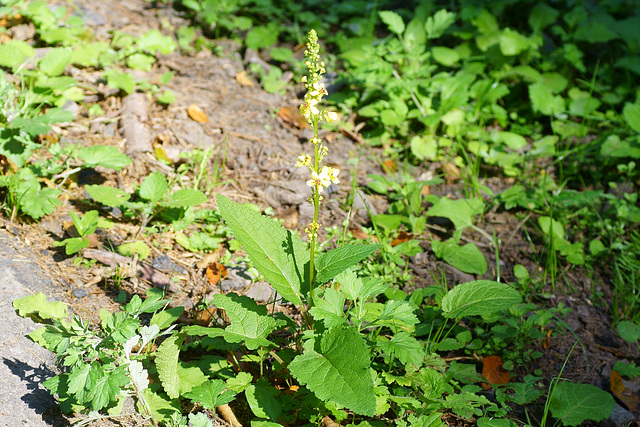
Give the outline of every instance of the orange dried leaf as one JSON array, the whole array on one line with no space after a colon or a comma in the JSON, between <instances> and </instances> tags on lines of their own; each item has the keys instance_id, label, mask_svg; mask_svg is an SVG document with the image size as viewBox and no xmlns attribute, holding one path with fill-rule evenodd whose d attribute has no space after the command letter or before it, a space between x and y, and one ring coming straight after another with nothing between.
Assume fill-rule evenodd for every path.
<instances>
[{"instance_id":1,"label":"orange dried leaf","mask_svg":"<svg viewBox=\"0 0 640 427\"><path fill-rule=\"evenodd\" d=\"M405 231L401 231L396 238L392 240L391 244L392 248L400 244L408 241L414 238L412 234Z\"/></svg>"},{"instance_id":2,"label":"orange dried leaf","mask_svg":"<svg viewBox=\"0 0 640 427\"><path fill-rule=\"evenodd\" d=\"M482 374L487 380L491 384L507 384L510 380L510 376L508 371L503 368L503 362L500 356L489 356L484 358L483 359L483 365Z\"/></svg>"},{"instance_id":3,"label":"orange dried leaf","mask_svg":"<svg viewBox=\"0 0 640 427\"><path fill-rule=\"evenodd\" d=\"M281 108L278 112L278 116L285 122L294 126L300 129L304 129L308 127L308 123L304 116L301 115L298 107L294 106L286 106Z\"/></svg>"},{"instance_id":4,"label":"orange dried leaf","mask_svg":"<svg viewBox=\"0 0 640 427\"><path fill-rule=\"evenodd\" d=\"M631 390L626 387L620 374L616 371L612 371L610 378L610 388L615 397L620 401L626 406L628 410L633 411L637 410L639 406L639 397Z\"/></svg>"},{"instance_id":5,"label":"orange dried leaf","mask_svg":"<svg viewBox=\"0 0 640 427\"><path fill-rule=\"evenodd\" d=\"M383 168L386 173L393 173L397 171L397 164L394 159L389 159L382 162L382 164Z\"/></svg>"},{"instance_id":6,"label":"orange dried leaf","mask_svg":"<svg viewBox=\"0 0 640 427\"><path fill-rule=\"evenodd\" d=\"M192 104L188 107L187 112L190 118L197 122L201 123L205 123L209 122L209 120L205 112L199 107L194 104Z\"/></svg>"},{"instance_id":7,"label":"orange dried leaf","mask_svg":"<svg viewBox=\"0 0 640 427\"><path fill-rule=\"evenodd\" d=\"M228 273L225 266L218 262L214 262L209 265L206 270L206 275L209 283L213 285L217 285L221 279L227 277Z\"/></svg>"},{"instance_id":8,"label":"orange dried leaf","mask_svg":"<svg viewBox=\"0 0 640 427\"><path fill-rule=\"evenodd\" d=\"M442 170L444 174L446 182L450 185L458 181L461 177L461 173L458 167L453 163L446 163L442 165Z\"/></svg>"},{"instance_id":9,"label":"orange dried leaf","mask_svg":"<svg viewBox=\"0 0 640 427\"><path fill-rule=\"evenodd\" d=\"M246 69L236 74L235 78L237 83L238 83L243 86L251 87L255 86L255 84L247 75Z\"/></svg>"}]
</instances>

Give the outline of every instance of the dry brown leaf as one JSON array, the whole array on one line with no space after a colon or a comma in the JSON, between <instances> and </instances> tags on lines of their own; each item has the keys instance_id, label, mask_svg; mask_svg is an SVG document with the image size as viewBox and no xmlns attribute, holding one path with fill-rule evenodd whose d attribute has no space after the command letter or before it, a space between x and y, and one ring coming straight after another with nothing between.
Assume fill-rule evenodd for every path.
<instances>
[{"instance_id":1,"label":"dry brown leaf","mask_svg":"<svg viewBox=\"0 0 640 427\"><path fill-rule=\"evenodd\" d=\"M542 347L545 349L549 349L550 347L550 337L552 336L553 330L554 329L549 329L546 334L544 339L542 341Z\"/></svg>"},{"instance_id":2,"label":"dry brown leaf","mask_svg":"<svg viewBox=\"0 0 640 427\"><path fill-rule=\"evenodd\" d=\"M321 421L321 426L324 427L341 427L341 425L337 423L332 419L328 416L325 416Z\"/></svg>"},{"instance_id":3,"label":"dry brown leaf","mask_svg":"<svg viewBox=\"0 0 640 427\"><path fill-rule=\"evenodd\" d=\"M209 266L210 264L218 262L222 254L222 250L218 248L212 252L204 255L202 260L197 263L196 265L199 269L203 269Z\"/></svg>"},{"instance_id":4,"label":"dry brown leaf","mask_svg":"<svg viewBox=\"0 0 640 427\"><path fill-rule=\"evenodd\" d=\"M405 231L401 231L396 238L392 240L391 244L392 248L400 244L408 241L416 237L412 234Z\"/></svg>"},{"instance_id":5,"label":"dry brown leaf","mask_svg":"<svg viewBox=\"0 0 640 427\"><path fill-rule=\"evenodd\" d=\"M397 165L396 161L392 159L388 159L388 160L383 161L382 165L385 172L388 173L393 173L397 171Z\"/></svg>"},{"instance_id":6,"label":"dry brown leaf","mask_svg":"<svg viewBox=\"0 0 640 427\"><path fill-rule=\"evenodd\" d=\"M508 371L503 368L503 362L500 356L489 356L483 358L483 365L482 374L487 380L491 384L507 384L510 380L510 376Z\"/></svg>"},{"instance_id":7,"label":"dry brown leaf","mask_svg":"<svg viewBox=\"0 0 640 427\"><path fill-rule=\"evenodd\" d=\"M208 280L211 285L217 285L220 281L222 279L228 276L228 272L225 266L218 262L214 262L209 265L206 270L206 275Z\"/></svg>"},{"instance_id":8,"label":"dry brown leaf","mask_svg":"<svg viewBox=\"0 0 640 427\"><path fill-rule=\"evenodd\" d=\"M299 215L298 210L294 207L292 207L276 213L276 217L283 220L283 226L288 229L293 229L297 228Z\"/></svg>"},{"instance_id":9,"label":"dry brown leaf","mask_svg":"<svg viewBox=\"0 0 640 427\"><path fill-rule=\"evenodd\" d=\"M304 129L308 127L308 123L304 116L301 115L298 107L294 106L286 106L281 108L278 112L278 116L285 122L294 126L300 129Z\"/></svg>"},{"instance_id":10,"label":"dry brown leaf","mask_svg":"<svg viewBox=\"0 0 640 427\"><path fill-rule=\"evenodd\" d=\"M442 170L444 174L447 184L450 185L458 181L461 177L461 173L459 169L455 164L450 162L451 163L446 163L442 165Z\"/></svg>"},{"instance_id":11,"label":"dry brown leaf","mask_svg":"<svg viewBox=\"0 0 640 427\"><path fill-rule=\"evenodd\" d=\"M610 388L615 397L625 405L629 411L635 411L639 406L639 397L631 390L626 387L620 374L616 371L612 371L610 378Z\"/></svg>"},{"instance_id":12,"label":"dry brown leaf","mask_svg":"<svg viewBox=\"0 0 640 427\"><path fill-rule=\"evenodd\" d=\"M377 237L375 236L371 236L365 233L362 229L363 228L357 227L359 228L349 228L349 230L353 236L354 238L363 240L372 239L372 241L377 242Z\"/></svg>"},{"instance_id":13,"label":"dry brown leaf","mask_svg":"<svg viewBox=\"0 0 640 427\"><path fill-rule=\"evenodd\" d=\"M192 104L188 107L187 112L190 118L199 123L208 123L209 119L204 111L199 107L194 104Z\"/></svg>"},{"instance_id":14,"label":"dry brown leaf","mask_svg":"<svg viewBox=\"0 0 640 427\"><path fill-rule=\"evenodd\" d=\"M255 85L255 84L247 75L246 69L236 74L235 78L236 82L243 86L252 87L256 86Z\"/></svg>"}]
</instances>

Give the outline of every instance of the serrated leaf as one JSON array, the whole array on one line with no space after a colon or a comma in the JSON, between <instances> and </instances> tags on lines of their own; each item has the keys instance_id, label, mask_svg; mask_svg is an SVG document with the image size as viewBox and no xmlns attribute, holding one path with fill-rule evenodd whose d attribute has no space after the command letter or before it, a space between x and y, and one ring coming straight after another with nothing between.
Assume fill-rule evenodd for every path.
<instances>
[{"instance_id":1,"label":"serrated leaf","mask_svg":"<svg viewBox=\"0 0 640 427\"><path fill-rule=\"evenodd\" d=\"M71 62L72 56L72 51L68 48L55 48L48 51L46 55L39 61L39 67L42 72L48 76L58 76L62 74L67 65Z\"/></svg>"},{"instance_id":2,"label":"serrated leaf","mask_svg":"<svg viewBox=\"0 0 640 427\"><path fill-rule=\"evenodd\" d=\"M536 5L531 11L528 18L528 22L534 33L538 33L548 26L555 22L561 12L541 2L536 4Z\"/></svg>"},{"instance_id":3,"label":"serrated leaf","mask_svg":"<svg viewBox=\"0 0 640 427\"><path fill-rule=\"evenodd\" d=\"M508 310L513 305L521 302L521 297L519 293L510 286L502 283L486 280L480 280L465 283L458 285L452 289L445 295L441 301L441 308L445 317L459 319L466 316L488 316L504 310Z\"/></svg>"},{"instance_id":4,"label":"serrated leaf","mask_svg":"<svg viewBox=\"0 0 640 427\"><path fill-rule=\"evenodd\" d=\"M238 204L219 194L217 200L223 218L245 250L256 268L275 289L286 299L296 305L301 305L301 288L306 276L305 272L309 257L309 252L299 236L286 229L271 219L264 216L249 207Z\"/></svg>"},{"instance_id":5,"label":"serrated leaf","mask_svg":"<svg viewBox=\"0 0 640 427\"><path fill-rule=\"evenodd\" d=\"M169 336L158 348L156 359L156 364L159 378L165 391L170 398L177 398L179 395L179 385L180 379L178 375L178 358L181 346L185 336L184 332Z\"/></svg>"},{"instance_id":6,"label":"serrated leaf","mask_svg":"<svg viewBox=\"0 0 640 427\"><path fill-rule=\"evenodd\" d=\"M100 166L116 170L119 170L123 167L131 164L132 160L125 154L120 152L120 151L117 147L94 145L96 146L83 147L79 150L78 155L83 161L85 167L91 167Z\"/></svg>"},{"instance_id":7,"label":"serrated leaf","mask_svg":"<svg viewBox=\"0 0 640 427\"><path fill-rule=\"evenodd\" d=\"M395 12L391 11L380 11L379 14L381 20L386 24L390 31L398 35L402 35L405 29L405 25L402 17Z\"/></svg>"},{"instance_id":8,"label":"serrated leaf","mask_svg":"<svg viewBox=\"0 0 640 427\"><path fill-rule=\"evenodd\" d=\"M473 217L482 213L484 209L484 202L479 199L467 199L451 200L445 197L442 197L427 211L426 216L435 216L448 218L452 221L457 231L472 225Z\"/></svg>"},{"instance_id":9,"label":"serrated leaf","mask_svg":"<svg viewBox=\"0 0 640 427\"><path fill-rule=\"evenodd\" d=\"M516 31L509 28L505 28L500 35L499 41L500 45L500 49L503 55L508 56L513 56L517 55L523 51L527 50L530 46L529 40L524 36Z\"/></svg>"},{"instance_id":10,"label":"serrated leaf","mask_svg":"<svg viewBox=\"0 0 640 427\"><path fill-rule=\"evenodd\" d=\"M137 254L140 260L143 260L148 257L150 253L150 249L144 242L140 241L135 241L122 244L123 245L118 246L117 251L120 254L124 256L128 256L132 257Z\"/></svg>"},{"instance_id":11,"label":"serrated leaf","mask_svg":"<svg viewBox=\"0 0 640 427\"><path fill-rule=\"evenodd\" d=\"M532 104L533 110L546 115L551 115L561 113L565 108L565 100L560 96L554 96L550 88L542 82L538 82L529 86L528 90L530 99Z\"/></svg>"},{"instance_id":12,"label":"serrated leaf","mask_svg":"<svg viewBox=\"0 0 640 427\"><path fill-rule=\"evenodd\" d=\"M164 55L170 54L176 47L176 44L174 40L171 36L163 36L158 30L154 29L147 32L139 37L136 42L137 47L155 56L159 50Z\"/></svg>"},{"instance_id":13,"label":"serrated leaf","mask_svg":"<svg viewBox=\"0 0 640 427\"><path fill-rule=\"evenodd\" d=\"M107 78L107 82L109 86L115 89L120 89L129 94L134 90L135 86L135 82L134 78L131 73L124 73L117 70L111 69L106 69L103 75Z\"/></svg>"},{"instance_id":14,"label":"serrated leaf","mask_svg":"<svg viewBox=\"0 0 640 427\"><path fill-rule=\"evenodd\" d=\"M424 350L418 340L405 331L401 331L393 336L390 340L379 344L380 349L395 356L400 361L404 364L412 364L417 366L421 366L424 356Z\"/></svg>"},{"instance_id":15,"label":"serrated leaf","mask_svg":"<svg viewBox=\"0 0 640 427\"><path fill-rule=\"evenodd\" d=\"M145 177L140 186L139 193L142 198L149 201L152 205L158 203L164 196L168 189L168 183L166 178L160 171L156 171Z\"/></svg>"},{"instance_id":16,"label":"serrated leaf","mask_svg":"<svg viewBox=\"0 0 640 427\"><path fill-rule=\"evenodd\" d=\"M267 314L266 307L259 305L251 298L244 296L240 296L234 293L230 293L225 295L221 294L213 296L213 302L216 307L224 309L227 316L232 323L225 329L226 334L225 337L229 342L241 342L245 344L249 350L253 350L261 346L269 346L273 344L265 338L272 332L276 325L275 319Z\"/></svg>"},{"instance_id":17,"label":"serrated leaf","mask_svg":"<svg viewBox=\"0 0 640 427\"><path fill-rule=\"evenodd\" d=\"M261 387L253 385L250 385L245 391L245 396L254 415L260 418L267 418L273 421L277 421L280 416L281 410L282 409L280 404L268 391Z\"/></svg>"},{"instance_id":18,"label":"serrated leaf","mask_svg":"<svg viewBox=\"0 0 640 427\"><path fill-rule=\"evenodd\" d=\"M130 194L116 188L97 185L88 185L84 188L94 200L107 206L112 207L121 206L129 200Z\"/></svg>"},{"instance_id":19,"label":"serrated leaf","mask_svg":"<svg viewBox=\"0 0 640 427\"><path fill-rule=\"evenodd\" d=\"M351 269L347 269L335 277L336 282L340 284L340 289L349 300L354 301L358 299L362 299L361 291L364 286L363 282L361 278L357 277L356 273Z\"/></svg>"},{"instance_id":20,"label":"serrated leaf","mask_svg":"<svg viewBox=\"0 0 640 427\"><path fill-rule=\"evenodd\" d=\"M146 389L149 385L149 380L147 371L143 366L141 362L137 360L132 360L127 367L129 372L130 377L137 390L137 391L141 392Z\"/></svg>"},{"instance_id":21,"label":"serrated leaf","mask_svg":"<svg viewBox=\"0 0 640 427\"><path fill-rule=\"evenodd\" d=\"M386 301L378 318L377 321L399 321L409 325L414 325L420 322L419 321L412 307L407 301L397 300L389 300Z\"/></svg>"},{"instance_id":22,"label":"serrated leaf","mask_svg":"<svg viewBox=\"0 0 640 427\"><path fill-rule=\"evenodd\" d=\"M54 302L48 302L45 295L41 292L14 300L12 304L18 315L22 317L26 317L35 314L42 319L62 319L68 316L68 310L66 304L58 301Z\"/></svg>"},{"instance_id":23,"label":"serrated leaf","mask_svg":"<svg viewBox=\"0 0 640 427\"><path fill-rule=\"evenodd\" d=\"M227 379L226 383L226 387L230 390L235 391L233 392L239 393L245 390L250 385L253 380L253 376L247 372L239 372L236 377Z\"/></svg>"},{"instance_id":24,"label":"serrated leaf","mask_svg":"<svg viewBox=\"0 0 640 427\"><path fill-rule=\"evenodd\" d=\"M68 379L68 393L74 396L79 402L83 403L87 401L88 395L93 386L91 374L92 369L98 369L98 364L95 362L91 364L82 364L70 371Z\"/></svg>"},{"instance_id":25,"label":"serrated leaf","mask_svg":"<svg viewBox=\"0 0 640 427\"><path fill-rule=\"evenodd\" d=\"M179 362L178 367L178 375L180 379L179 386L179 391L180 395L184 395L199 386L208 381L208 377L204 374L200 368L184 362Z\"/></svg>"},{"instance_id":26,"label":"serrated leaf","mask_svg":"<svg viewBox=\"0 0 640 427\"><path fill-rule=\"evenodd\" d=\"M223 380L212 380L204 383L195 388L190 392L186 394L186 397L201 404L206 409L214 410L218 406L227 404L235 399L235 393L229 390L225 390L225 386Z\"/></svg>"},{"instance_id":27,"label":"serrated leaf","mask_svg":"<svg viewBox=\"0 0 640 427\"><path fill-rule=\"evenodd\" d=\"M196 414L192 413L188 414L189 426L192 427L212 427L212 423L208 416L205 413L201 412Z\"/></svg>"},{"instance_id":28,"label":"serrated leaf","mask_svg":"<svg viewBox=\"0 0 640 427\"><path fill-rule=\"evenodd\" d=\"M185 188L176 191L169 195L168 200L161 205L172 208L185 208L199 205L207 201L207 197L200 191L192 188Z\"/></svg>"},{"instance_id":29,"label":"serrated leaf","mask_svg":"<svg viewBox=\"0 0 640 427\"><path fill-rule=\"evenodd\" d=\"M323 401L331 400L359 414L373 416L376 409L376 401L370 369L370 351L364 339L355 328L348 326L326 330L317 342L315 348L306 348L304 354L297 356L289 365L289 371L300 383L304 384Z\"/></svg>"},{"instance_id":30,"label":"serrated leaf","mask_svg":"<svg viewBox=\"0 0 640 427\"><path fill-rule=\"evenodd\" d=\"M246 46L254 50L258 50L262 48L267 48L273 45L277 42L280 31L279 26L274 23L271 23L265 26L257 26L252 28L247 34L245 40Z\"/></svg>"},{"instance_id":31,"label":"serrated leaf","mask_svg":"<svg viewBox=\"0 0 640 427\"><path fill-rule=\"evenodd\" d=\"M460 246L452 240L441 242L433 240L432 243L432 248L436 257L443 259L446 262L464 272L472 274L484 274L487 270L488 266L485 257L475 244L471 243Z\"/></svg>"},{"instance_id":32,"label":"serrated leaf","mask_svg":"<svg viewBox=\"0 0 640 427\"><path fill-rule=\"evenodd\" d=\"M432 17L428 17L425 24L425 28L428 38L431 39L439 38L455 21L456 14L443 9L439 9Z\"/></svg>"},{"instance_id":33,"label":"serrated leaf","mask_svg":"<svg viewBox=\"0 0 640 427\"><path fill-rule=\"evenodd\" d=\"M561 421L565 425L576 426L588 420L593 421L600 421L610 416L615 405L613 397L608 393L594 386L587 384L573 383L566 381L562 381L556 385L553 391L549 406L552 415Z\"/></svg>"},{"instance_id":34,"label":"serrated leaf","mask_svg":"<svg viewBox=\"0 0 640 427\"><path fill-rule=\"evenodd\" d=\"M318 299L313 307L309 310L314 319L323 321L326 328L329 328L342 325L347 321L344 315L344 307L345 299L343 294L331 288L327 288L322 299Z\"/></svg>"},{"instance_id":35,"label":"serrated leaf","mask_svg":"<svg viewBox=\"0 0 640 427\"><path fill-rule=\"evenodd\" d=\"M616 329L621 338L628 342L635 343L640 339L640 325L633 322L627 320L623 320L617 324Z\"/></svg>"},{"instance_id":36,"label":"serrated leaf","mask_svg":"<svg viewBox=\"0 0 640 427\"><path fill-rule=\"evenodd\" d=\"M130 380L126 375L124 365L108 372L93 370L90 372L92 385L87 399L91 399L91 405L94 410L99 410L107 406L116 399L122 388L130 384Z\"/></svg>"},{"instance_id":37,"label":"serrated leaf","mask_svg":"<svg viewBox=\"0 0 640 427\"><path fill-rule=\"evenodd\" d=\"M38 219L45 215L51 214L61 203L57 198L62 192L56 188L39 188L39 184L38 187L32 187L29 191L25 192L23 197L20 200L20 205L21 211L35 219Z\"/></svg>"},{"instance_id":38,"label":"serrated leaf","mask_svg":"<svg viewBox=\"0 0 640 427\"><path fill-rule=\"evenodd\" d=\"M321 254L316 261L316 283L324 283L330 280L353 265L368 257L380 247L379 245L372 245L352 244L337 248Z\"/></svg>"}]
</instances>

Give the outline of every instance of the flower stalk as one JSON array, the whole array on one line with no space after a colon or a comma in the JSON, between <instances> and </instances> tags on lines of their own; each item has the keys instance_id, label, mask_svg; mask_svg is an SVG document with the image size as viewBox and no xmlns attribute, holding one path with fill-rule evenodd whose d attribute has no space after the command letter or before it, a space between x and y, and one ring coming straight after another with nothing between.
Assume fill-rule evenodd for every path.
<instances>
[{"instance_id":1,"label":"flower stalk","mask_svg":"<svg viewBox=\"0 0 640 427\"><path fill-rule=\"evenodd\" d=\"M318 223L319 207L322 198L321 194L326 187L340 182L338 178L340 170L322 164L328 153L328 149L319 137L318 130L318 125L321 120L333 121L337 118L335 114L319 108L323 96L327 94L327 90L321 80L325 72L324 63L320 59L318 38L315 30L310 30L305 53L306 60L305 64L308 70L308 75L302 78L307 90L303 102L300 107L300 112L312 127L313 131L312 143L314 147L313 156L303 153L298 157L296 167L307 167L310 171L310 178L306 183L312 190L310 201L314 207L313 221L306 226L305 233L307 234L310 248L310 295L309 307L313 306L314 292L314 265L315 251L320 224Z\"/></svg>"}]
</instances>

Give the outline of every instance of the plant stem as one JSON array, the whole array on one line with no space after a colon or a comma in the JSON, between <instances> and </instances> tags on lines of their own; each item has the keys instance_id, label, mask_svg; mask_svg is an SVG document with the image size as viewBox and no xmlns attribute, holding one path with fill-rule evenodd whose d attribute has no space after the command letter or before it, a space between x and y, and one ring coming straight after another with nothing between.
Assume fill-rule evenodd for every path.
<instances>
[{"instance_id":1,"label":"plant stem","mask_svg":"<svg viewBox=\"0 0 640 427\"><path fill-rule=\"evenodd\" d=\"M314 266L315 248L317 237L317 229L314 229L310 235L310 241L309 286L309 293L310 297L309 304L309 308L313 307L314 301ZM319 199L320 187L316 185L313 193L314 215L312 224L317 226L319 209ZM319 162L319 144L315 143L314 146L314 169L318 174ZM317 120L314 118L313 122L314 140L317 140L318 136L318 127Z\"/></svg>"}]
</instances>

